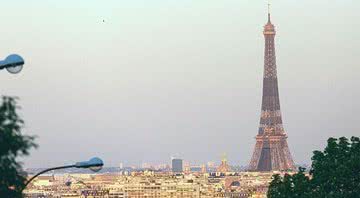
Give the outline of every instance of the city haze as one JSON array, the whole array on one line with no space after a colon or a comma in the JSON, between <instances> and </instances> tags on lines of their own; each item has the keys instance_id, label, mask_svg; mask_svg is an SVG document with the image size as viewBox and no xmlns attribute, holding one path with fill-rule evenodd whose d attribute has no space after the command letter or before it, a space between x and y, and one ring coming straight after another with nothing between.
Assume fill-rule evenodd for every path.
<instances>
[{"instance_id":1,"label":"city haze","mask_svg":"<svg viewBox=\"0 0 360 198\"><path fill-rule=\"evenodd\" d=\"M263 26L267 21L267 2L225 0L221 1L159 1L76 1L26 1L15 0L2 3L0 54L4 57L11 53L21 54L27 62L19 75L0 74L1 91L3 95L19 96L22 115L26 123L25 133L38 136L37 141L40 147L25 159L25 167L48 167L87 159L95 155L103 158L107 166L117 166L121 162L126 165L147 162L170 162L170 157L176 155L194 163L220 161L222 153L226 152L231 165L247 165L252 154L259 123L262 87L264 38L262 34ZM281 111L291 153L296 164L309 163L313 150L324 148L328 137L360 135L359 117L356 113L360 111L359 99L360 95L359 65L360 49L360 2L345 0L335 0L330 3L324 0L313 1L305 0L300 4L293 0L271 1L272 21L277 30L276 45Z\"/></svg>"}]
</instances>

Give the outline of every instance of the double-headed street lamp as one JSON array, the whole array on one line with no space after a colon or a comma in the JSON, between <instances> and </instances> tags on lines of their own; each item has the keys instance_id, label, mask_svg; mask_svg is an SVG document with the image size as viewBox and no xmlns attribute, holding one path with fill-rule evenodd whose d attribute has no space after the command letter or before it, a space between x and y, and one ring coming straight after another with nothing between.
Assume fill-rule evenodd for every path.
<instances>
[{"instance_id":1,"label":"double-headed street lamp","mask_svg":"<svg viewBox=\"0 0 360 198\"><path fill-rule=\"evenodd\" d=\"M72 165L62 166L50 168L44 170L38 173L32 177L28 180L26 182L23 190L25 189L28 184L38 176L44 173L54 170L72 168L88 168L93 171L96 172L102 169L103 165L104 165L102 160L98 157L94 157L88 161L78 162ZM0 60L0 70L5 69L11 74L15 74L19 73L22 69L24 64L25 64L24 59L19 55L15 54L11 54L4 59L6 60Z\"/></svg>"},{"instance_id":2,"label":"double-headed street lamp","mask_svg":"<svg viewBox=\"0 0 360 198\"><path fill-rule=\"evenodd\" d=\"M20 56L16 54L12 54L12 55L7 56L5 60L0 60L0 70L2 69L6 69L9 73L13 74L17 74L18 73L22 70L24 63L25 63L23 58Z\"/></svg>"},{"instance_id":3,"label":"double-headed street lamp","mask_svg":"<svg viewBox=\"0 0 360 198\"><path fill-rule=\"evenodd\" d=\"M24 190L28 184L34 179L38 176L46 172L54 170L72 168L88 168L93 171L96 172L102 169L103 165L104 165L102 160L96 156L88 161L78 162L72 165L63 166L57 167L49 168L38 173L29 179L26 183L24 187Z\"/></svg>"}]
</instances>

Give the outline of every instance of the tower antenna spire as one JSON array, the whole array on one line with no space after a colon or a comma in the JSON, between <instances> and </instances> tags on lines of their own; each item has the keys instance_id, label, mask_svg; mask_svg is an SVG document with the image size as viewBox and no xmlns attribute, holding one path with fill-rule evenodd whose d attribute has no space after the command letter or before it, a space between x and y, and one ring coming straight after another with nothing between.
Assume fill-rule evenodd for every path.
<instances>
[{"instance_id":1,"label":"tower antenna spire","mask_svg":"<svg viewBox=\"0 0 360 198\"><path fill-rule=\"evenodd\" d=\"M271 23L270 18L270 0L268 2L268 23Z\"/></svg>"}]
</instances>

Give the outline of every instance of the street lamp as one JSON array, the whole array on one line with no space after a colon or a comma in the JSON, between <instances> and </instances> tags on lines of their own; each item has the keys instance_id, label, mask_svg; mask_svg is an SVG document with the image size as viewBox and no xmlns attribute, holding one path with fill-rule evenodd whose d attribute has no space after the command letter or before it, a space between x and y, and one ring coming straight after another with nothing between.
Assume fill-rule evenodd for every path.
<instances>
[{"instance_id":1,"label":"street lamp","mask_svg":"<svg viewBox=\"0 0 360 198\"><path fill-rule=\"evenodd\" d=\"M93 171L96 172L102 169L103 165L104 165L102 160L96 156L88 161L78 162L72 165L63 166L57 167L49 168L38 173L29 179L26 183L24 187L24 190L28 184L34 179L38 176L46 172L54 170L72 168L88 168Z\"/></svg>"},{"instance_id":2,"label":"street lamp","mask_svg":"<svg viewBox=\"0 0 360 198\"><path fill-rule=\"evenodd\" d=\"M12 54L8 56L7 56L5 60L0 60L0 70L6 68L7 71L12 74L16 74L20 72L22 70L24 63L25 63L23 58L20 56L16 54Z\"/></svg>"}]
</instances>

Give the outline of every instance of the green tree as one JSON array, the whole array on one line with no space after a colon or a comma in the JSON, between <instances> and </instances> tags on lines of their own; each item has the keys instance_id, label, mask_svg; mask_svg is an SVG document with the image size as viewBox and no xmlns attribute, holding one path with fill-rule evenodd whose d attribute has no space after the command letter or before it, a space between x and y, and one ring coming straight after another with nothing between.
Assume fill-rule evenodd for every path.
<instances>
[{"instance_id":1,"label":"green tree","mask_svg":"<svg viewBox=\"0 0 360 198\"><path fill-rule=\"evenodd\" d=\"M274 175L268 191L268 197L272 198L293 197L300 197L305 198L309 197L348 198L360 197L360 141L358 137L353 137L349 140L344 137L338 138L340 139L330 138L329 137L327 146L324 151L313 151L314 154L312 158L312 166L309 173L310 177L305 176L305 169L301 168L299 169L298 173L291 175L286 174L282 177L278 175Z\"/></svg>"},{"instance_id":2,"label":"green tree","mask_svg":"<svg viewBox=\"0 0 360 198\"><path fill-rule=\"evenodd\" d=\"M29 150L32 148L36 148L37 146L34 142L34 136L23 135L21 132L24 122L19 116L17 112L18 107L17 105L16 98L2 96L2 102L0 108L0 198L15 198L22 197L22 189L24 188L24 184L26 180L26 176L22 170L22 164L17 159L17 157L29 155Z\"/></svg>"},{"instance_id":3,"label":"green tree","mask_svg":"<svg viewBox=\"0 0 360 198\"><path fill-rule=\"evenodd\" d=\"M278 174L274 175L273 178L272 182L270 183L268 193L268 197L275 198L284 198L295 197L293 198L311 197L310 192L311 188L310 184L309 179L305 174L305 169L300 167L298 173L297 173L293 175L286 174L282 177Z\"/></svg>"}]
</instances>

